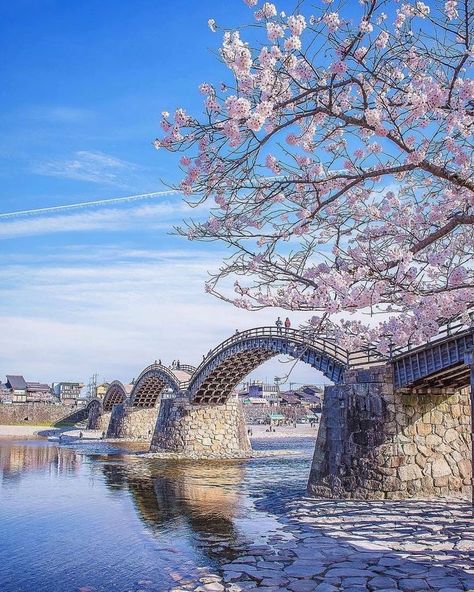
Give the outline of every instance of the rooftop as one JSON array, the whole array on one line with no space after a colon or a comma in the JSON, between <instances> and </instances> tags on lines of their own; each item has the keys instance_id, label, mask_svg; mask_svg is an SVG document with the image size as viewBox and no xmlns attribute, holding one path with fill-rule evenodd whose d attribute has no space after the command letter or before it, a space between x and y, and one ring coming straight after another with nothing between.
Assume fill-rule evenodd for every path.
<instances>
[{"instance_id":1,"label":"rooftop","mask_svg":"<svg viewBox=\"0 0 474 592\"><path fill-rule=\"evenodd\" d=\"M6 375L7 381L7 386L12 389L15 390L26 390L27 388L27 384L23 376L21 375Z\"/></svg>"}]
</instances>

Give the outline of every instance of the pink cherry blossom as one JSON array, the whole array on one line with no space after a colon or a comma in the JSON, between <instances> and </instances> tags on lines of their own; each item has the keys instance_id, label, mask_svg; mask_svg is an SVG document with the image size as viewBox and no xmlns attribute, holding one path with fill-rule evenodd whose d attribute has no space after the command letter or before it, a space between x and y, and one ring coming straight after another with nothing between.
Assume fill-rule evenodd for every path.
<instances>
[{"instance_id":1,"label":"pink cherry blossom","mask_svg":"<svg viewBox=\"0 0 474 592\"><path fill-rule=\"evenodd\" d=\"M276 8L274 4L269 2L265 2L262 7L261 10L262 15L266 18L271 18L275 16L276 16L277 12Z\"/></svg>"},{"instance_id":2,"label":"pink cherry blossom","mask_svg":"<svg viewBox=\"0 0 474 592\"><path fill-rule=\"evenodd\" d=\"M296 36L292 36L285 40L284 45L286 50L290 52L296 50L300 50L302 46L300 38Z\"/></svg>"},{"instance_id":3,"label":"pink cherry blossom","mask_svg":"<svg viewBox=\"0 0 474 592\"><path fill-rule=\"evenodd\" d=\"M342 61L337 61L332 64L330 68L331 72L335 74L340 74L344 73L347 69L347 65Z\"/></svg>"},{"instance_id":4,"label":"pink cherry blossom","mask_svg":"<svg viewBox=\"0 0 474 592\"><path fill-rule=\"evenodd\" d=\"M262 115L256 112L254 112L248 117L247 122L246 122L249 129L253 131L259 131L262 127L264 123L265 119Z\"/></svg>"},{"instance_id":5,"label":"pink cherry blossom","mask_svg":"<svg viewBox=\"0 0 474 592\"><path fill-rule=\"evenodd\" d=\"M389 39L389 35L387 31L381 31L375 41L375 46L380 49L381 49L385 48L387 44Z\"/></svg>"},{"instance_id":6,"label":"pink cherry blossom","mask_svg":"<svg viewBox=\"0 0 474 592\"><path fill-rule=\"evenodd\" d=\"M328 28L330 32L335 32L339 27L341 23L341 21L337 12L332 12L330 13L326 13L323 17L322 19Z\"/></svg>"},{"instance_id":7,"label":"pink cherry blossom","mask_svg":"<svg viewBox=\"0 0 474 592\"><path fill-rule=\"evenodd\" d=\"M364 19L362 20L361 21L359 27L359 31L363 33L369 33L373 31L373 26L368 20Z\"/></svg>"},{"instance_id":8,"label":"pink cherry blossom","mask_svg":"<svg viewBox=\"0 0 474 592\"><path fill-rule=\"evenodd\" d=\"M293 16L288 17L287 23L289 28L291 31L292 35L296 36L300 36L306 27L306 21L304 15L295 15L297 16L291 15Z\"/></svg>"},{"instance_id":9,"label":"pink cherry blossom","mask_svg":"<svg viewBox=\"0 0 474 592\"><path fill-rule=\"evenodd\" d=\"M269 40L271 41L275 41L280 38L284 36L284 30L282 26L272 21L268 21L266 26L267 28L267 35Z\"/></svg>"},{"instance_id":10,"label":"pink cherry blossom","mask_svg":"<svg viewBox=\"0 0 474 592\"><path fill-rule=\"evenodd\" d=\"M457 6L458 2L454 0L447 0L445 3L444 9L447 16L449 20L452 20L458 17L458 15Z\"/></svg>"},{"instance_id":11,"label":"pink cherry blossom","mask_svg":"<svg viewBox=\"0 0 474 592\"><path fill-rule=\"evenodd\" d=\"M181 233L192 240L219 240L229 247L229 255L208 285L208 291L246 309L274 306L307 311L310 325L327 332L345 347L357 348L373 342L384 353L392 347L422 341L435 335L444 319L466 318L466 311L474 305L474 271L471 263L474 250L473 118L474 84L471 67L474 47L466 47L464 9L459 2L428 3L399 1L387 19L384 0L350 4L350 12L341 4L340 12L303 0L298 5L298 13L287 16L269 2L263 3L248 35L245 27L225 32L220 53L227 76L198 87L203 96L204 115L191 117L183 109L162 113L160 137L154 141L155 148L179 153L183 179L176 186L192 205L209 206L209 219L192 224ZM245 278L245 287L237 283L229 296L229 279ZM245 0L249 7L257 6L257 0Z\"/></svg>"},{"instance_id":12,"label":"pink cherry blossom","mask_svg":"<svg viewBox=\"0 0 474 592\"><path fill-rule=\"evenodd\" d=\"M229 115L233 119L243 119L249 116L251 107L251 104L249 100L243 97L239 97L232 95L227 98L225 102L225 106Z\"/></svg>"},{"instance_id":13,"label":"pink cherry blossom","mask_svg":"<svg viewBox=\"0 0 474 592\"><path fill-rule=\"evenodd\" d=\"M368 52L368 48L363 46L358 48L354 51L354 56L357 60L361 60L365 57Z\"/></svg>"}]
</instances>

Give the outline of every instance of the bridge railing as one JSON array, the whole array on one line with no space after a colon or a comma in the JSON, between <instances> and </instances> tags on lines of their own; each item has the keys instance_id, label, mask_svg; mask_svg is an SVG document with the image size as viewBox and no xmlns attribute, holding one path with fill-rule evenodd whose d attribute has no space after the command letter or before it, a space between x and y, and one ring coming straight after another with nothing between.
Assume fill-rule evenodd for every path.
<instances>
[{"instance_id":1,"label":"bridge railing","mask_svg":"<svg viewBox=\"0 0 474 592\"><path fill-rule=\"evenodd\" d=\"M181 364L180 362L179 368L174 368L177 370L183 371L188 373L192 375L196 371L196 367L188 364Z\"/></svg>"},{"instance_id":2,"label":"bridge railing","mask_svg":"<svg viewBox=\"0 0 474 592\"><path fill-rule=\"evenodd\" d=\"M169 376L171 380L172 380L178 384L180 388L185 388L189 382L189 380L183 381L179 381L173 372L169 367L163 365L153 363L145 368L140 374L136 382L145 374L150 371L155 370L160 370ZM189 368L194 368L193 366L189 366Z\"/></svg>"},{"instance_id":3,"label":"bridge railing","mask_svg":"<svg viewBox=\"0 0 474 592\"><path fill-rule=\"evenodd\" d=\"M264 337L269 338L287 339L302 346L312 346L318 349L322 354L326 354L334 359L346 368L371 365L384 362L385 358L373 347L369 347L356 352L350 352L336 343L335 338L309 330L305 330L290 328L278 328L274 326L263 326L236 333L221 343L207 354L194 373L195 377L206 366L209 360L234 344L247 339Z\"/></svg>"},{"instance_id":4,"label":"bridge railing","mask_svg":"<svg viewBox=\"0 0 474 592\"><path fill-rule=\"evenodd\" d=\"M409 343L405 346L394 348L391 353L391 359L396 359L413 352L417 350L426 349L427 346L440 344L453 338L454 337L460 337L473 332L473 339L474 337L474 326L473 322L469 323L463 322L459 317L442 325L438 333L429 339L420 344Z\"/></svg>"}]
</instances>

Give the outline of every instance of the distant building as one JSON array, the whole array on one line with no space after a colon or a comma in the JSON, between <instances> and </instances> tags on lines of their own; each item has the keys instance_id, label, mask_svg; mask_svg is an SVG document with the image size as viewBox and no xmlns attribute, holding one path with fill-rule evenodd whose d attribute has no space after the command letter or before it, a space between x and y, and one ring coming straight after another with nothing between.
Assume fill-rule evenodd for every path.
<instances>
[{"instance_id":1,"label":"distant building","mask_svg":"<svg viewBox=\"0 0 474 592\"><path fill-rule=\"evenodd\" d=\"M305 385L299 389L282 392L281 395L281 404L284 406L291 406L296 407L298 406L305 407L311 410L320 411L322 403L323 391L320 387L313 385Z\"/></svg>"},{"instance_id":2,"label":"distant building","mask_svg":"<svg viewBox=\"0 0 474 592\"><path fill-rule=\"evenodd\" d=\"M60 382L56 383L53 383L53 389L54 395L58 398L61 403L68 405L77 405L78 400L80 397L81 392L84 387L84 384L77 382Z\"/></svg>"},{"instance_id":3,"label":"distant building","mask_svg":"<svg viewBox=\"0 0 474 592\"><path fill-rule=\"evenodd\" d=\"M25 380L23 376L19 375L7 375L5 384L6 388L10 391L11 399L12 403L26 403L27 399L27 385Z\"/></svg>"},{"instance_id":4,"label":"distant building","mask_svg":"<svg viewBox=\"0 0 474 592\"><path fill-rule=\"evenodd\" d=\"M6 383L1 383L0 381L0 402L6 403L10 403L12 402L12 398L10 389L7 387Z\"/></svg>"},{"instance_id":5,"label":"distant building","mask_svg":"<svg viewBox=\"0 0 474 592\"><path fill-rule=\"evenodd\" d=\"M27 402L39 402L50 403L54 401L54 396L50 387L48 384L37 382L27 382Z\"/></svg>"},{"instance_id":6,"label":"distant building","mask_svg":"<svg viewBox=\"0 0 474 592\"><path fill-rule=\"evenodd\" d=\"M243 398L240 398L241 402L245 405L263 406L264 407L268 406L268 401L264 399L261 397L247 397Z\"/></svg>"},{"instance_id":7,"label":"distant building","mask_svg":"<svg viewBox=\"0 0 474 592\"><path fill-rule=\"evenodd\" d=\"M239 398L244 401L246 399L258 399L263 400L267 404L271 406L280 404L280 390L278 385L265 383L255 380L250 382L245 383L239 393Z\"/></svg>"},{"instance_id":8,"label":"distant building","mask_svg":"<svg viewBox=\"0 0 474 592\"><path fill-rule=\"evenodd\" d=\"M5 384L0 385L0 398L3 402L18 403L31 403L40 402L49 403L53 401L51 389L48 384L37 382L27 382L22 375L7 375Z\"/></svg>"}]
</instances>

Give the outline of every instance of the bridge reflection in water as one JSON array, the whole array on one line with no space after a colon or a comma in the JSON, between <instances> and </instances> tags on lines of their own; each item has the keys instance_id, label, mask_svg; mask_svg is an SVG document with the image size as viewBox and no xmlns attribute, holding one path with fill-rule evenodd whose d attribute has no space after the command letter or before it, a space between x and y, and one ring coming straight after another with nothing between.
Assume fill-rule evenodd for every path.
<instances>
[{"instance_id":1,"label":"bridge reflection in water","mask_svg":"<svg viewBox=\"0 0 474 592\"><path fill-rule=\"evenodd\" d=\"M267 502L266 491L273 491L280 501L297 498L303 495L312 452L312 442L306 440L290 443L299 453L290 457L257 458L246 462L205 463L173 462L131 456L125 449L98 442L92 451L86 442L76 443L70 448L61 448L49 442L0 442L0 465L4 474L0 484L0 564L7 567L0 571L0 589L4 592L68 592L75 590L130 592L162 592L189 581L196 582L208 573L215 573L218 565L243 555L254 543L261 544L269 534L284 531Z\"/></svg>"},{"instance_id":2,"label":"bridge reflection in water","mask_svg":"<svg viewBox=\"0 0 474 592\"><path fill-rule=\"evenodd\" d=\"M72 450L49 445L49 443L45 442L23 443L13 442L10 446L8 440L0 448L0 481L4 483L13 482L19 482L23 474L35 472L49 474L73 474L78 471L82 463L82 457Z\"/></svg>"},{"instance_id":3,"label":"bridge reflection in water","mask_svg":"<svg viewBox=\"0 0 474 592\"><path fill-rule=\"evenodd\" d=\"M239 534L234 522L236 518L243 516L245 511L244 498L239 492L245 475L245 468L241 463L211 464L200 462L189 462L143 461L138 463L114 464L104 463L102 468L107 486L112 490L122 489L130 492L139 517L148 529L156 536L161 536L164 531L175 529L178 524L188 529L189 535L200 548L212 559L225 558L232 559L236 554L235 549L238 545Z\"/></svg>"}]
</instances>

